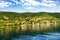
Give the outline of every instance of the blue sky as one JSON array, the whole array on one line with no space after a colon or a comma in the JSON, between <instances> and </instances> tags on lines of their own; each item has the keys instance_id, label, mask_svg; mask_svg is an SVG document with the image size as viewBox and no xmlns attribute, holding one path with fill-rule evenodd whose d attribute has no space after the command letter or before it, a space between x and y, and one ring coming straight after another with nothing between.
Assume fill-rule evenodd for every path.
<instances>
[{"instance_id":1,"label":"blue sky","mask_svg":"<svg viewBox=\"0 0 60 40\"><path fill-rule=\"evenodd\" d=\"M0 11L4 11L17 12L60 12L60 0L0 0Z\"/></svg>"}]
</instances>

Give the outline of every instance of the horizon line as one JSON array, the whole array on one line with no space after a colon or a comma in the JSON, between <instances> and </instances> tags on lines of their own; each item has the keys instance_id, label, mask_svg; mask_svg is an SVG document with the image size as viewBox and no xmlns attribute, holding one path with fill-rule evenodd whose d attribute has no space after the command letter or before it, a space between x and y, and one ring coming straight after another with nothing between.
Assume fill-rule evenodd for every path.
<instances>
[{"instance_id":1,"label":"horizon line","mask_svg":"<svg viewBox=\"0 0 60 40\"><path fill-rule=\"evenodd\" d=\"M33 12L25 11L21 12L13 11L0 11L1 12L9 12L20 13L40 13L38 12L42 13L40 12L51 13L60 13L60 12L53 12L41 11L37 11L39 12L35 11L34 12L32 11Z\"/></svg>"}]
</instances>

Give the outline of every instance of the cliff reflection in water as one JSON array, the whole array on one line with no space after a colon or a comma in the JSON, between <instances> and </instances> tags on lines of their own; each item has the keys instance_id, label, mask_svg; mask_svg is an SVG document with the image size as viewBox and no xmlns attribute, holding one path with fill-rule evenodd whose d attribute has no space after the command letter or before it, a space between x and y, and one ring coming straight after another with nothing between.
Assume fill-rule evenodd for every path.
<instances>
[{"instance_id":1,"label":"cliff reflection in water","mask_svg":"<svg viewBox=\"0 0 60 40\"><path fill-rule=\"evenodd\" d=\"M60 32L60 29L59 28L60 28L60 25L59 24L60 24L60 20L39 20L37 23L36 21L34 22L32 19L31 21L22 21L13 25L10 22L8 22L7 21L5 22L6 24L3 24L4 26L0 27L0 35L2 38L9 38L14 36L17 36L17 35L24 35L25 34L27 35L29 34L29 35L32 34L33 36L34 34L38 33L38 34L43 34L48 32ZM8 25L7 25L8 24Z\"/></svg>"}]
</instances>

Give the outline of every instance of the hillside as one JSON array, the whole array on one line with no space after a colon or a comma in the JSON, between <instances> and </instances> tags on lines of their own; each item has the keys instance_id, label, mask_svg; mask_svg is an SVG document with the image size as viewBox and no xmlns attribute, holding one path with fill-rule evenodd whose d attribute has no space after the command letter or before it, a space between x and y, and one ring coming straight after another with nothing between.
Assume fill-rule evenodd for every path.
<instances>
[{"instance_id":1,"label":"hillside","mask_svg":"<svg viewBox=\"0 0 60 40\"><path fill-rule=\"evenodd\" d=\"M45 13L45 12L33 13L25 12L27 13L20 13L8 12L0 12L0 20L3 19L13 20L14 19L25 18L29 17L30 18L40 18L38 17L45 19L52 19L56 18L60 19L60 13Z\"/></svg>"}]
</instances>

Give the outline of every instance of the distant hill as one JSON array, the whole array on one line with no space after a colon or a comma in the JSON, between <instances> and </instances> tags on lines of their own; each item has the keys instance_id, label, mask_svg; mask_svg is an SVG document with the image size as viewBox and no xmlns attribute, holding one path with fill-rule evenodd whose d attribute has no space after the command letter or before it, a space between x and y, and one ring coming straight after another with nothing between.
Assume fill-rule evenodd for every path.
<instances>
[{"instance_id":1,"label":"distant hill","mask_svg":"<svg viewBox=\"0 0 60 40\"><path fill-rule=\"evenodd\" d=\"M27 12L25 13L21 13L9 12L0 12L0 20L3 19L5 20L6 19L10 20L22 18L28 18L26 17L33 19L40 19L38 18L43 19L60 19L60 13L48 13L44 12L32 13Z\"/></svg>"}]
</instances>

